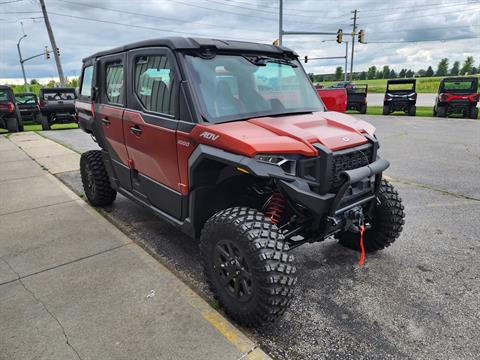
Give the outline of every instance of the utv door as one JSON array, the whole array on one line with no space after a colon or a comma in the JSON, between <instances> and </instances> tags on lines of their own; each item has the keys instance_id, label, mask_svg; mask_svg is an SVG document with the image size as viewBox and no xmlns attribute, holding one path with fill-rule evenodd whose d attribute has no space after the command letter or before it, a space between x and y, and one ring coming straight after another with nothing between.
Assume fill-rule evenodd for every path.
<instances>
[{"instance_id":1,"label":"utv door","mask_svg":"<svg viewBox=\"0 0 480 360\"><path fill-rule=\"evenodd\" d=\"M105 140L114 171L122 187L130 191L132 190L129 164L123 129L123 115L125 110L126 88L125 89L126 66L125 62L126 54L120 54L101 58L96 69L100 69L98 80L100 84L97 88L101 89L100 93L97 95L100 99L97 106L95 120L100 128Z\"/></svg>"},{"instance_id":2,"label":"utv door","mask_svg":"<svg viewBox=\"0 0 480 360\"><path fill-rule=\"evenodd\" d=\"M178 122L176 118L176 109L179 79L174 56L170 51L164 48L150 48L133 50L128 53L128 65L129 69L127 90L128 96L128 108L124 114L124 133L128 155L132 162L132 184L134 192L156 208L178 219L181 215L181 197L179 186L180 181L177 156L176 133Z\"/></svg>"}]
</instances>

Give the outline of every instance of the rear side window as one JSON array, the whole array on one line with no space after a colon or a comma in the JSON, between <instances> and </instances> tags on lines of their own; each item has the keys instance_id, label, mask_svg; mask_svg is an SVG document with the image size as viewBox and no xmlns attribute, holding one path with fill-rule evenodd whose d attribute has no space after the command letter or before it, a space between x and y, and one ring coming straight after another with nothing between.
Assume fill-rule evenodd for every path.
<instances>
[{"instance_id":1,"label":"rear side window","mask_svg":"<svg viewBox=\"0 0 480 360\"><path fill-rule=\"evenodd\" d=\"M112 104L124 105L124 87L123 76L124 72L123 70L123 66L119 61L114 63L107 64L106 69L106 83L105 85L107 101Z\"/></svg>"},{"instance_id":2,"label":"rear side window","mask_svg":"<svg viewBox=\"0 0 480 360\"><path fill-rule=\"evenodd\" d=\"M135 59L135 92L145 109L149 111L170 115L174 115L173 73L167 57L165 56L142 56Z\"/></svg>"},{"instance_id":3,"label":"rear side window","mask_svg":"<svg viewBox=\"0 0 480 360\"><path fill-rule=\"evenodd\" d=\"M84 68L81 87L81 92L79 93L83 96L87 97L91 97L91 93L93 74L93 66L89 66Z\"/></svg>"}]
</instances>

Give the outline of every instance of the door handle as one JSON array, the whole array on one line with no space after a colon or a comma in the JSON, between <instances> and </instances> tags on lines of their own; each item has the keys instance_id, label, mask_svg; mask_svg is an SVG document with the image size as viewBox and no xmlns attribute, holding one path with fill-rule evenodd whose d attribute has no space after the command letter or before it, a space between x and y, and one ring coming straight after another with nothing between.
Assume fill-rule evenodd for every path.
<instances>
[{"instance_id":1,"label":"door handle","mask_svg":"<svg viewBox=\"0 0 480 360\"><path fill-rule=\"evenodd\" d=\"M101 119L102 123L104 123L106 125L110 125L111 123L111 121L106 117Z\"/></svg>"},{"instance_id":2,"label":"door handle","mask_svg":"<svg viewBox=\"0 0 480 360\"><path fill-rule=\"evenodd\" d=\"M130 127L130 131L134 134L138 136L141 135L142 131L138 125L137 125Z\"/></svg>"}]
</instances>

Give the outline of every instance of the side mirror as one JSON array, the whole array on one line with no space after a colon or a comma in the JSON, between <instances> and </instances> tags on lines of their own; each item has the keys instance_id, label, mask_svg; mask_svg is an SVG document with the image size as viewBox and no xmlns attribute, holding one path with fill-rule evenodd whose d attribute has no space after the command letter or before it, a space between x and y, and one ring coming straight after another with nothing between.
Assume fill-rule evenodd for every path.
<instances>
[{"instance_id":1,"label":"side mirror","mask_svg":"<svg viewBox=\"0 0 480 360\"><path fill-rule=\"evenodd\" d=\"M95 86L96 87L92 87L91 92L91 101L95 101L97 97L99 90L99 88Z\"/></svg>"}]
</instances>

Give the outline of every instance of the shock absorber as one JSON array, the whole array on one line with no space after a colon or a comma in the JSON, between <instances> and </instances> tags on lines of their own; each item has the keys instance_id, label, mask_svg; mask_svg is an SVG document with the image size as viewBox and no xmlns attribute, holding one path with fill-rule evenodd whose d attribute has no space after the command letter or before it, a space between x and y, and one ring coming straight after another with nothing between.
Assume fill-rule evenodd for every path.
<instances>
[{"instance_id":1,"label":"shock absorber","mask_svg":"<svg viewBox=\"0 0 480 360\"><path fill-rule=\"evenodd\" d=\"M270 199L266 208L265 215L270 219L273 224L278 224L281 218L285 208L285 199L282 193L277 190L272 195Z\"/></svg>"}]
</instances>

